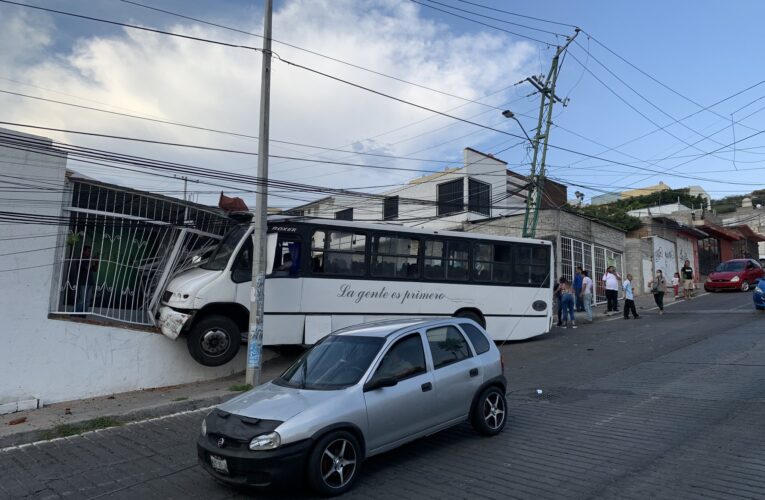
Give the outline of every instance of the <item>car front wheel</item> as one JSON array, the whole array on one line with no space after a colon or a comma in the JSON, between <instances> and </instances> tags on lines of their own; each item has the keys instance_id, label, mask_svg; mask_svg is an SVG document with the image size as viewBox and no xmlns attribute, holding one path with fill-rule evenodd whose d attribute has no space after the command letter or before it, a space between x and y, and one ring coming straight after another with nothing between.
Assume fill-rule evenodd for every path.
<instances>
[{"instance_id":1,"label":"car front wheel","mask_svg":"<svg viewBox=\"0 0 765 500\"><path fill-rule=\"evenodd\" d=\"M473 410L471 417L471 423L475 430L479 433L486 436L493 436L499 434L503 429L506 423L507 402L504 392L500 387L492 386L485 389L479 397Z\"/></svg>"},{"instance_id":2,"label":"car front wheel","mask_svg":"<svg viewBox=\"0 0 765 500\"><path fill-rule=\"evenodd\" d=\"M346 431L334 431L323 437L312 450L307 463L307 478L311 489L324 496L334 496L342 494L351 489L359 474L361 458L359 442L354 435Z\"/></svg>"},{"instance_id":3,"label":"car front wheel","mask_svg":"<svg viewBox=\"0 0 765 500\"><path fill-rule=\"evenodd\" d=\"M741 291L745 292L749 291L750 287L750 285L748 281L744 280L740 286Z\"/></svg>"}]
</instances>

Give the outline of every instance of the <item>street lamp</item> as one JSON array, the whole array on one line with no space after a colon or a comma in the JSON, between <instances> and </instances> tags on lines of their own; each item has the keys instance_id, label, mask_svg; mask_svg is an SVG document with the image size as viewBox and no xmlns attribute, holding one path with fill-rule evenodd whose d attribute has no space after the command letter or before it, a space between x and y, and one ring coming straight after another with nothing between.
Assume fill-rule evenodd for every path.
<instances>
[{"instance_id":1,"label":"street lamp","mask_svg":"<svg viewBox=\"0 0 765 500\"><path fill-rule=\"evenodd\" d=\"M505 118L509 118L515 120L518 124L523 132L525 136L529 141L534 148L535 144L526 131L522 124L511 110L508 109L502 112L502 114Z\"/></svg>"}]
</instances>

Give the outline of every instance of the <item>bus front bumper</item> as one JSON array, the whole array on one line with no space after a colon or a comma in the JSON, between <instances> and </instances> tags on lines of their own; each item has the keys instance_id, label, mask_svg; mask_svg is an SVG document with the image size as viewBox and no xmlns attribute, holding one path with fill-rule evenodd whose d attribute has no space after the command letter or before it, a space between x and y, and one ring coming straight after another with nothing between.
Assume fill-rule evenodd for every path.
<instances>
[{"instance_id":1,"label":"bus front bumper","mask_svg":"<svg viewBox=\"0 0 765 500\"><path fill-rule=\"evenodd\" d=\"M162 306L159 310L159 319L158 323L162 334L173 340L177 339L183 329L184 326L191 317L191 314L183 313L173 309L168 306Z\"/></svg>"}]
</instances>

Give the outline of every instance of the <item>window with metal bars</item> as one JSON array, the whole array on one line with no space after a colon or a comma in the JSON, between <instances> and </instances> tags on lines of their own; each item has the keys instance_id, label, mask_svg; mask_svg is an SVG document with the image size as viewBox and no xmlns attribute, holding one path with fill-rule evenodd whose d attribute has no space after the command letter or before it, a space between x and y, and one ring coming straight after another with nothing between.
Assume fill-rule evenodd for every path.
<instances>
[{"instance_id":1,"label":"window with metal bars","mask_svg":"<svg viewBox=\"0 0 765 500\"><path fill-rule=\"evenodd\" d=\"M464 211L464 184L463 179L457 179L455 180L442 183L437 186L437 216L443 216Z\"/></svg>"},{"instance_id":2,"label":"window with metal bars","mask_svg":"<svg viewBox=\"0 0 765 500\"><path fill-rule=\"evenodd\" d=\"M480 181L470 178L468 181L468 211L490 216L490 208L491 184Z\"/></svg>"}]
</instances>

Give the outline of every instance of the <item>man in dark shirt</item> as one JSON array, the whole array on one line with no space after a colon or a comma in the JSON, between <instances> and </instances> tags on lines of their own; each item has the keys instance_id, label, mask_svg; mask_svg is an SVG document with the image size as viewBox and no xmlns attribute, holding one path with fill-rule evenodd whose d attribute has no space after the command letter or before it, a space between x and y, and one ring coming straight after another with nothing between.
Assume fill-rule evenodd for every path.
<instances>
[{"instance_id":1,"label":"man in dark shirt","mask_svg":"<svg viewBox=\"0 0 765 500\"><path fill-rule=\"evenodd\" d=\"M683 283L683 294L685 299L691 299L693 295L694 284L693 279L693 269L690 264L689 260L685 260L684 266L682 267L680 272Z\"/></svg>"}]
</instances>

